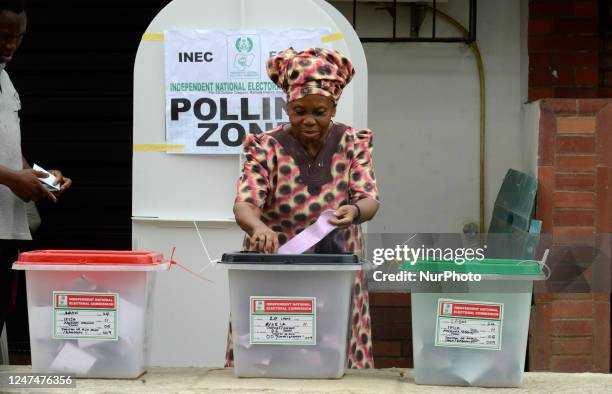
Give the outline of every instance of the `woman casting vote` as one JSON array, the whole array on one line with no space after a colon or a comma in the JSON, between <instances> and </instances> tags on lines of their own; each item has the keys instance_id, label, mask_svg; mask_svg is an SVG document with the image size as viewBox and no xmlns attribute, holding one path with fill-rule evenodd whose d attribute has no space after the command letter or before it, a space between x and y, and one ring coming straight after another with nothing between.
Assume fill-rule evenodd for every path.
<instances>
[{"instance_id":1,"label":"woman casting vote","mask_svg":"<svg viewBox=\"0 0 612 394\"><path fill-rule=\"evenodd\" d=\"M281 246L317 220L322 211L334 210L336 217L328 222L338 227L307 252L313 253L349 253L360 254L362 250L362 233L360 224L373 218L378 208L378 194L372 161L372 133L369 129L359 130L332 120L336 113L336 106L344 88L351 80L355 72L350 61L336 50L313 48L298 52L290 48L267 61L269 78L287 94L287 112L291 123L261 134L247 136L244 145L245 161L234 206L236 221L246 233L244 249L275 254ZM348 362L348 368L373 368L368 297L361 272L355 277L353 309L351 315L352 326ZM233 354L231 344L228 344L227 363L232 366Z\"/></svg>"}]
</instances>

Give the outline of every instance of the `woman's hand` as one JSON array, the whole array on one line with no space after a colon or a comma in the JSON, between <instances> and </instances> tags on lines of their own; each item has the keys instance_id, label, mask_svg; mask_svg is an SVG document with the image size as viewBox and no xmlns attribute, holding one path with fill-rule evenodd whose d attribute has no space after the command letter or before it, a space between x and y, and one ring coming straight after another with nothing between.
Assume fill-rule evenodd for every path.
<instances>
[{"instance_id":1,"label":"woman's hand","mask_svg":"<svg viewBox=\"0 0 612 394\"><path fill-rule=\"evenodd\" d=\"M267 226L262 224L262 225L255 227L251 236L249 240L249 249L265 253L277 253L279 248L278 234L272 230Z\"/></svg>"},{"instance_id":2,"label":"woman's hand","mask_svg":"<svg viewBox=\"0 0 612 394\"><path fill-rule=\"evenodd\" d=\"M335 225L340 228L345 228L352 224L355 218L358 213L357 208L353 205L342 205L334 212L337 218L333 219L329 219L329 223Z\"/></svg>"}]
</instances>

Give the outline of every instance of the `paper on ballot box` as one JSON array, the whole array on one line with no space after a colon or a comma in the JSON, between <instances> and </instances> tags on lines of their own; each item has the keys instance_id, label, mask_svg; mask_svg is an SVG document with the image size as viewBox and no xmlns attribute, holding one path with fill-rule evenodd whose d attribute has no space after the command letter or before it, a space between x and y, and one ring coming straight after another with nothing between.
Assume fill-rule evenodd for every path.
<instances>
[{"instance_id":1,"label":"paper on ballot box","mask_svg":"<svg viewBox=\"0 0 612 394\"><path fill-rule=\"evenodd\" d=\"M75 373L83 375L88 373L96 362L96 357L81 349L69 342L66 342L62 349L49 367L53 371L58 371L71 373Z\"/></svg>"}]
</instances>

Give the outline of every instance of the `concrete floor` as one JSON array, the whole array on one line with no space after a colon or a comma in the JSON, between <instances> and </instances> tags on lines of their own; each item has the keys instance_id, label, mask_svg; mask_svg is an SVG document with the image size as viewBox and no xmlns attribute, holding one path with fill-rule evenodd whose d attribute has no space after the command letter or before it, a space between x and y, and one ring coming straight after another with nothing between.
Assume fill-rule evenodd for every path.
<instances>
[{"instance_id":1,"label":"concrete floor","mask_svg":"<svg viewBox=\"0 0 612 394\"><path fill-rule=\"evenodd\" d=\"M579 373L572 374L556 373L526 373L521 388L498 389L434 386L421 386L414 383L412 370L408 369L354 370L348 371L343 379L335 380L248 379L239 379L234 377L231 369L181 368L152 368L138 379L130 380L96 379L78 379L76 389L59 389L15 390L0 386L0 392L5 393L41 392L50 393L149 393L229 393L377 393L438 393L485 392L490 394L499 392L518 393L612 393L612 374ZM8 369L13 372L29 372L29 367L13 366Z\"/></svg>"}]
</instances>

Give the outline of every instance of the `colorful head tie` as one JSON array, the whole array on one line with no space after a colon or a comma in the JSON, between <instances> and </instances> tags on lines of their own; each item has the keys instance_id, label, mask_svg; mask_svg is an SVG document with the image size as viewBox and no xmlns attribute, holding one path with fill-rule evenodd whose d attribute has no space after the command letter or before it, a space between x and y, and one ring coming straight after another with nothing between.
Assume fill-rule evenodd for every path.
<instances>
[{"instance_id":1,"label":"colorful head tie","mask_svg":"<svg viewBox=\"0 0 612 394\"><path fill-rule=\"evenodd\" d=\"M267 68L270 79L288 95L288 101L296 100L308 95L322 95L328 97L337 102L342 93L343 89L351 80L355 73L351 62L336 50L317 48L309 48L301 52L296 52L292 47L267 60Z\"/></svg>"}]
</instances>

